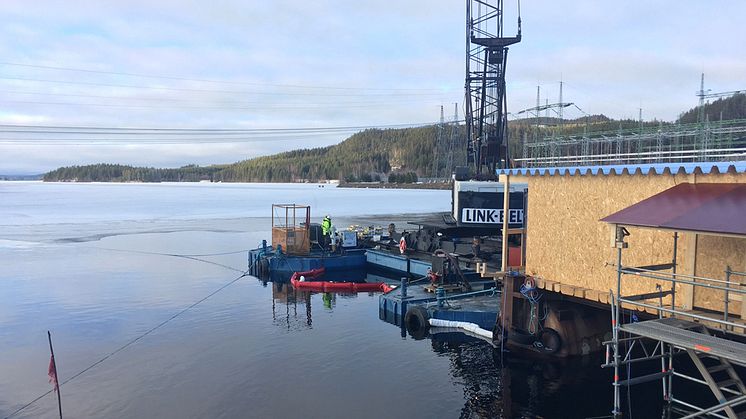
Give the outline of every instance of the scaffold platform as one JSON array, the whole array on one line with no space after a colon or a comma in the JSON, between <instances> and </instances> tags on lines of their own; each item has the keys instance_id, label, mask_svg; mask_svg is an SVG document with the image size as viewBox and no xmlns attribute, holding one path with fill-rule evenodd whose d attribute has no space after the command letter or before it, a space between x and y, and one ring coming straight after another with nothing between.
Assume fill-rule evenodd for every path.
<instances>
[{"instance_id":1,"label":"scaffold platform","mask_svg":"<svg viewBox=\"0 0 746 419\"><path fill-rule=\"evenodd\" d=\"M665 318L620 325L622 331L670 344L678 348L692 350L705 353L709 355L730 360L735 363L746 366L746 344L741 343L707 334L706 330L702 324L676 318Z\"/></svg>"}]
</instances>

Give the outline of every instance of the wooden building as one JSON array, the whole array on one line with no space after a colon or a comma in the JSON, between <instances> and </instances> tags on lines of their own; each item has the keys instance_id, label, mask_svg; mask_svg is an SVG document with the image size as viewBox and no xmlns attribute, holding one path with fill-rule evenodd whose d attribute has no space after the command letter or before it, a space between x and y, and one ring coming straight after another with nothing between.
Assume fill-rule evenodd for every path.
<instances>
[{"instance_id":1,"label":"wooden building","mask_svg":"<svg viewBox=\"0 0 746 419\"><path fill-rule=\"evenodd\" d=\"M608 166L565 168L513 169L500 171L501 178L509 176L510 182L528 183L525 241L525 273L535 278L539 288L598 303L608 304L611 292L617 285L615 264L614 227L601 219L681 184L746 184L746 162L725 162L721 163L694 163ZM669 230L652 228L634 228L627 240L629 248L625 250L625 264L632 266L660 266L674 262L673 235L677 234L678 248L675 262L678 273L725 280L727 268L746 273L746 237L719 235L694 230L676 233ZM724 297L722 291L684 285L677 285L675 306L688 310L724 311ZM729 313L746 320L746 306L739 295L730 295ZM640 279L626 289L641 294L656 291L656 281ZM746 206L741 213L733 216L746 218ZM672 202L671 211L675 211L676 202Z\"/></svg>"}]
</instances>

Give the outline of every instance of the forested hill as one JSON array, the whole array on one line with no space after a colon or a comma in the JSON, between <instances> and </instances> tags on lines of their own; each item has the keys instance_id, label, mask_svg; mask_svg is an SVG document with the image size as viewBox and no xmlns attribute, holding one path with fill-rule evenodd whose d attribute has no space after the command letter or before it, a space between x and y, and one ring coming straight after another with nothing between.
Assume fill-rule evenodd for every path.
<instances>
[{"instance_id":1,"label":"forested hill","mask_svg":"<svg viewBox=\"0 0 746 419\"><path fill-rule=\"evenodd\" d=\"M126 182L195 181L260 182L320 181L334 179L346 181L375 181L386 177L411 180L432 175L434 150L440 127L436 125L422 127L399 129L369 129L355 134L339 144L327 147L296 150L237 162L232 164L201 167L194 165L171 169L145 168L111 164L63 167L43 175L45 181L103 181ZM533 118L511 121L509 125L509 137L512 157L521 156L522 143L549 134L577 134L586 131L604 131L638 127L639 121L610 119L603 115L594 115L573 120L563 120L561 126L556 118ZM712 120L719 120L721 115L724 120L746 118L746 95L740 94L705 104L705 113ZM448 124L441 133L447 139L454 138L453 166L464 165L466 160L465 129L463 125ZM681 113L678 123L696 122L699 107ZM440 158L441 177L445 164L445 158ZM648 121L643 124L657 126L661 121Z\"/></svg>"},{"instance_id":2,"label":"forested hill","mask_svg":"<svg viewBox=\"0 0 746 419\"><path fill-rule=\"evenodd\" d=\"M746 119L746 94L737 94L726 98L718 99L713 102L704 104L704 115L711 121L721 120ZM699 105L683 113L679 118L679 123L693 123L697 122L699 110Z\"/></svg>"},{"instance_id":3,"label":"forested hill","mask_svg":"<svg viewBox=\"0 0 746 419\"><path fill-rule=\"evenodd\" d=\"M227 165L201 167L192 165L176 169L144 168L110 164L63 167L45 174L44 181L103 181L126 182L194 181L205 180L233 182L288 182L306 180L312 181L336 179L351 181L376 179L394 172L421 176L426 176L432 173L433 146L438 135L438 125L401 129L369 129L355 134L339 144L327 147L297 150L250 159ZM450 138L451 130L456 129L456 138L462 139L456 143L455 162L465 160L464 127L451 125L442 132Z\"/></svg>"}]
</instances>

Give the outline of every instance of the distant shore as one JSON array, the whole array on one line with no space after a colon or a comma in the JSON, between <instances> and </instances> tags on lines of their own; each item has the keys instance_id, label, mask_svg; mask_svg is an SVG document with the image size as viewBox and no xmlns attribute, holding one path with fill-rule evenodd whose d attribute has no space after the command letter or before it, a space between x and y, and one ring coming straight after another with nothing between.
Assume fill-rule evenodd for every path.
<instances>
[{"instance_id":1,"label":"distant shore","mask_svg":"<svg viewBox=\"0 0 746 419\"><path fill-rule=\"evenodd\" d=\"M366 188L389 189L420 189L443 190L450 190L451 188L450 184L437 182L433 183L404 183L400 184L384 183L378 183L372 182L370 183L342 183L337 187L344 188Z\"/></svg>"}]
</instances>

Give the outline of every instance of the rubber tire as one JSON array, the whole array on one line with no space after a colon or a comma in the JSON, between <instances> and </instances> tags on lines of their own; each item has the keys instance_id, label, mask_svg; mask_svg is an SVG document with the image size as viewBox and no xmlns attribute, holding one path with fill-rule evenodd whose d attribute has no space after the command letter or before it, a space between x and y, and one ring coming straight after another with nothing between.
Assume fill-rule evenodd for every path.
<instances>
[{"instance_id":1,"label":"rubber tire","mask_svg":"<svg viewBox=\"0 0 746 419\"><path fill-rule=\"evenodd\" d=\"M559 351L562 347L562 340L559 334L556 330L550 328L546 328L541 331L539 335L538 340L542 344L544 353L553 354Z\"/></svg>"},{"instance_id":2,"label":"rubber tire","mask_svg":"<svg viewBox=\"0 0 746 419\"><path fill-rule=\"evenodd\" d=\"M529 334L528 332L521 329L514 328L510 330L509 340L517 344L526 345L532 345L536 340L536 336Z\"/></svg>"},{"instance_id":3,"label":"rubber tire","mask_svg":"<svg viewBox=\"0 0 746 419\"><path fill-rule=\"evenodd\" d=\"M416 340L424 339L428 334L430 326L429 322L430 316L428 311L424 308L420 306L413 306L408 308L404 318L405 327L410 336Z\"/></svg>"},{"instance_id":4,"label":"rubber tire","mask_svg":"<svg viewBox=\"0 0 746 419\"><path fill-rule=\"evenodd\" d=\"M259 261L259 262L258 270L259 278L264 278L268 277L269 271L269 263L268 259L264 258Z\"/></svg>"}]
</instances>

